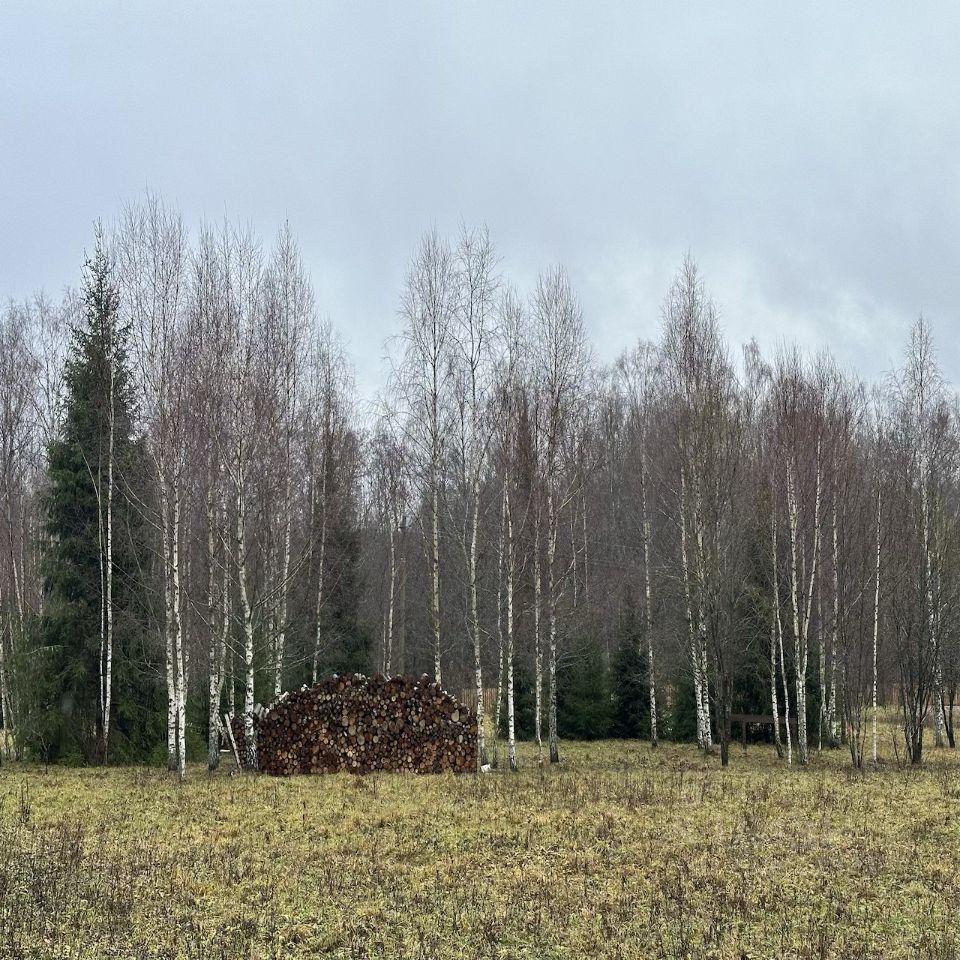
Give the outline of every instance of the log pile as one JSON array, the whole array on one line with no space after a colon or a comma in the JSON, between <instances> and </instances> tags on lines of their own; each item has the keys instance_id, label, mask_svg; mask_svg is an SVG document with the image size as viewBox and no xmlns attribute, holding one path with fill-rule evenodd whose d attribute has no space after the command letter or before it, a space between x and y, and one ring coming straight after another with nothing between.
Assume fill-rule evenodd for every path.
<instances>
[{"instance_id":1,"label":"log pile","mask_svg":"<svg viewBox=\"0 0 960 960\"><path fill-rule=\"evenodd\" d=\"M347 771L362 774L378 771L405 771L419 773L472 772L477 769L477 716L427 677L392 677L345 674L283 696L256 721L259 770L276 775Z\"/></svg>"},{"instance_id":2,"label":"log pile","mask_svg":"<svg viewBox=\"0 0 960 960\"><path fill-rule=\"evenodd\" d=\"M225 715L224 720L229 722L231 731L233 735L233 743L231 747L236 747L236 754L244 765L246 765L245 715L230 714L232 715ZM253 723L255 742L259 743L258 734L259 724L267 711L259 702L253 709Z\"/></svg>"}]
</instances>

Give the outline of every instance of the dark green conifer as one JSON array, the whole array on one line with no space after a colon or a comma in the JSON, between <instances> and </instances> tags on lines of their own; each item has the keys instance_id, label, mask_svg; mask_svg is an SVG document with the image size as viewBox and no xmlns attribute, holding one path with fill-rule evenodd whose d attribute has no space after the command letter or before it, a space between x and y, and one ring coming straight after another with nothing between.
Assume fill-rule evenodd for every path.
<instances>
[{"instance_id":1,"label":"dark green conifer","mask_svg":"<svg viewBox=\"0 0 960 960\"><path fill-rule=\"evenodd\" d=\"M45 664L38 689L42 750L49 758L106 759L100 703L101 681L104 549L104 514L101 507L107 486L111 403L113 415L114 494L112 499L113 659L110 760L144 757L158 735L157 669L144 624L151 597L142 584L151 582L141 505L149 487L143 450L135 431L135 410L127 347L129 332L119 321L119 296L110 256L98 228L95 253L85 264L81 318L72 332L71 348L65 371L65 403L62 433L48 449L49 476L46 498L46 542L43 563L45 611L40 628L38 658Z\"/></svg>"}]
</instances>

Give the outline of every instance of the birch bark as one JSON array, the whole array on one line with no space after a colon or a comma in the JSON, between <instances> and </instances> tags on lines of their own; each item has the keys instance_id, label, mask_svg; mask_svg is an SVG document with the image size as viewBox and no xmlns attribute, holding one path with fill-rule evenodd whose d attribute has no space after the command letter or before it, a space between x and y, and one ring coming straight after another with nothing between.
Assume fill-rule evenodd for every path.
<instances>
[{"instance_id":1,"label":"birch bark","mask_svg":"<svg viewBox=\"0 0 960 960\"><path fill-rule=\"evenodd\" d=\"M871 724L872 728L872 756L874 768L878 765L878 654L881 566L881 540L882 496L880 484L878 479L876 503L877 516L876 524L875 585L872 648Z\"/></svg>"},{"instance_id":2,"label":"birch bark","mask_svg":"<svg viewBox=\"0 0 960 960\"><path fill-rule=\"evenodd\" d=\"M518 770L516 746L515 719L514 658L514 536L512 510L508 478L505 482L505 499L507 530L506 586L507 596L506 627L507 713L507 739L508 761L511 772Z\"/></svg>"},{"instance_id":3,"label":"birch bark","mask_svg":"<svg viewBox=\"0 0 960 960\"><path fill-rule=\"evenodd\" d=\"M533 554L534 604L534 644L535 720L535 737L538 749L538 762L542 764L543 758L542 717L543 713L542 700L543 674L542 639L541 621L542 617L542 577L540 551L541 547L541 522L539 505L535 510Z\"/></svg>"},{"instance_id":4,"label":"birch bark","mask_svg":"<svg viewBox=\"0 0 960 960\"><path fill-rule=\"evenodd\" d=\"M791 602L793 614L795 677L798 735L798 758L801 765L808 762L806 711L806 685L809 645L808 638L821 542L820 509L821 503L821 471L820 446L819 441L817 445L813 526L813 544L809 578L806 582L802 582L799 561L800 542L799 513L795 480L796 466L792 457L787 462L787 492L789 519L791 570Z\"/></svg>"},{"instance_id":5,"label":"birch bark","mask_svg":"<svg viewBox=\"0 0 960 960\"><path fill-rule=\"evenodd\" d=\"M711 745L709 738L709 721L703 710L705 700L704 679L702 672L702 658L700 649L698 615L695 618L694 593L688 547L688 513L686 468L681 465L680 518L681 564L684 587L686 621L688 630L689 651L694 688L698 745L701 750L708 751Z\"/></svg>"},{"instance_id":6,"label":"birch bark","mask_svg":"<svg viewBox=\"0 0 960 960\"><path fill-rule=\"evenodd\" d=\"M314 615L315 632L312 665L312 682L316 684L318 677L318 667L322 642L322 638L325 574L328 507L327 500L328 451L331 413L328 408L325 414L325 422L322 446L320 471L321 473L320 498L321 527L317 571L317 582Z\"/></svg>"},{"instance_id":7,"label":"birch bark","mask_svg":"<svg viewBox=\"0 0 960 960\"><path fill-rule=\"evenodd\" d=\"M779 591L776 501L771 496L771 571L772 593L770 639L770 670L771 704L774 727L774 742L778 757L783 757L783 746L780 733L779 702L777 687L777 642L780 637L782 646L782 629L780 623L780 602ZM788 762L790 761L789 748L790 737L789 726L789 710L788 705L786 709L788 749ZM773 486L771 482L771 495L773 492Z\"/></svg>"},{"instance_id":8,"label":"birch bark","mask_svg":"<svg viewBox=\"0 0 960 960\"><path fill-rule=\"evenodd\" d=\"M644 430L641 440L641 518L643 542L646 652L647 657L649 702L651 730L650 735L651 748L656 748L658 744L658 724L653 636L653 620L650 560L650 522L647 507L647 493L648 479L646 455L646 434Z\"/></svg>"},{"instance_id":9,"label":"birch bark","mask_svg":"<svg viewBox=\"0 0 960 960\"><path fill-rule=\"evenodd\" d=\"M249 593L247 567L245 520L244 476L242 456L242 445L238 442L236 448L235 502L236 520L235 539L237 584L240 602L244 643L245 682L244 687L244 719L245 761L251 769L255 769L257 761L254 722L255 690L254 645L252 610Z\"/></svg>"},{"instance_id":10,"label":"birch bark","mask_svg":"<svg viewBox=\"0 0 960 960\"><path fill-rule=\"evenodd\" d=\"M111 333L111 348L108 353L109 375L108 420L108 445L105 549L105 655L103 673L102 761L106 764L108 756L112 692L113 652L113 506L114 482L115 414L115 359L113 354Z\"/></svg>"}]
</instances>

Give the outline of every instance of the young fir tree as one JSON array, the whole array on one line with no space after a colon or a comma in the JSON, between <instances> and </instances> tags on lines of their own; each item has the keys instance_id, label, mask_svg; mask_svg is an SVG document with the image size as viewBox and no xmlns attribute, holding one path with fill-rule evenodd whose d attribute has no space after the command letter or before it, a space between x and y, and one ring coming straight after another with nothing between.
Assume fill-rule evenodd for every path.
<instances>
[{"instance_id":1,"label":"young fir tree","mask_svg":"<svg viewBox=\"0 0 960 960\"><path fill-rule=\"evenodd\" d=\"M600 647L590 636L572 637L567 658L562 664L558 679L558 731L562 738L597 740L609 737L614 715L614 702L611 695L609 670Z\"/></svg>"},{"instance_id":2,"label":"young fir tree","mask_svg":"<svg viewBox=\"0 0 960 960\"><path fill-rule=\"evenodd\" d=\"M65 407L62 433L48 448L49 472L46 501L46 547L43 565L46 613L41 631L46 682L41 693L46 718L43 747L47 757L106 761L144 757L157 738L157 686L144 624L150 588L144 525L136 505L148 497L144 453L134 433L134 405L127 351L128 332L118 321L119 295L113 279L111 258L98 231L94 256L85 263L82 317L72 333L71 349L65 368Z\"/></svg>"},{"instance_id":3,"label":"young fir tree","mask_svg":"<svg viewBox=\"0 0 960 960\"><path fill-rule=\"evenodd\" d=\"M628 739L649 738L651 717L648 672L649 667L646 652L646 634L636 609L628 597L624 619L612 660L610 671L611 676L612 716L610 735L617 738Z\"/></svg>"}]
</instances>

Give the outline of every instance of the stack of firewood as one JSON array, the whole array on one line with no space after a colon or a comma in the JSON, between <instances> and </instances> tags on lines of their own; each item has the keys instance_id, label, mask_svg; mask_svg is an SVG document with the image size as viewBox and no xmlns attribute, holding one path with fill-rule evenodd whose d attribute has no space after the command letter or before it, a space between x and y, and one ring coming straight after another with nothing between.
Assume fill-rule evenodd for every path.
<instances>
[{"instance_id":1,"label":"stack of firewood","mask_svg":"<svg viewBox=\"0 0 960 960\"><path fill-rule=\"evenodd\" d=\"M221 727L221 742L229 744L240 765L247 766L246 740L245 733L245 714L228 714L224 716L224 721L229 723L230 731L227 731L225 724ZM255 739L257 743L257 733L261 721L268 711L258 702L253 709L253 723ZM232 743L230 736L232 732Z\"/></svg>"},{"instance_id":2,"label":"stack of firewood","mask_svg":"<svg viewBox=\"0 0 960 960\"><path fill-rule=\"evenodd\" d=\"M258 769L276 775L347 771L360 774L376 771L445 772L471 772L477 769L477 716L425 675L419 678L344 674L283 696L256 719ZM242 718L235 718L232 725L235 735L242 734ZM244 757L242 740L238 737L239 756Z\"/></svg>"}]
</instances>

